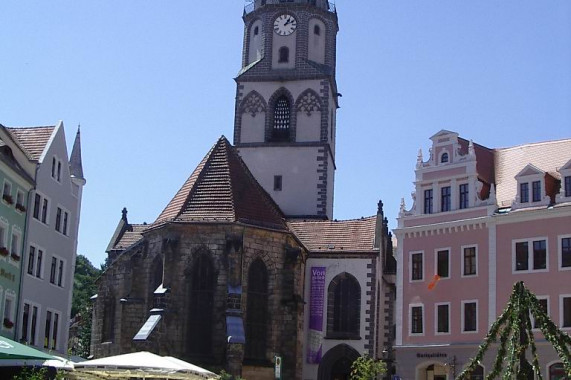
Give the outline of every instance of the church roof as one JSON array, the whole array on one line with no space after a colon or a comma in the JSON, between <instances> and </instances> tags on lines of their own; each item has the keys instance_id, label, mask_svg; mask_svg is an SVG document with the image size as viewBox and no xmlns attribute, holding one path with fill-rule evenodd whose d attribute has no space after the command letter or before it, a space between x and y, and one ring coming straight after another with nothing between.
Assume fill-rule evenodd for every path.
<instances>
[{"instance_id":1,"label":"church roof","mask_svg":"<svg viewBox=\"0 0 571 380\"><path fill-rule=\"evenodd\" d=\"M375 232L377 217L373 216L359 219L339 221L335 220L317 221L289 221L288 225L290 229L309 251L315 253L335 252L336 253L353 253L370 252L374 250Z\"/></svg>"},{"instance_id":2,"label":"church roof","mask_svg":"<svg viewBox=\"0 0 571 380\"><path fill-rule=\"evenodd\" d=\"M14 139L26 154L30 160L38 161L50 139L55 128L55 126L41 126L39 127L10 127L6 128L14 137Z\"/></svg>"},{"instance_id":3,"label":"church roof","mask_svg":"<svg viewBox=\"0 0 571 380\"><path fill-rule=\"evenodd\" d=\"M159 216L152 226L156 226L168 222L237 222L285 230L287 229L282 212L267 192L260 186L238 154L223 135L207 154Z\"/></svg>"}]
</instances>

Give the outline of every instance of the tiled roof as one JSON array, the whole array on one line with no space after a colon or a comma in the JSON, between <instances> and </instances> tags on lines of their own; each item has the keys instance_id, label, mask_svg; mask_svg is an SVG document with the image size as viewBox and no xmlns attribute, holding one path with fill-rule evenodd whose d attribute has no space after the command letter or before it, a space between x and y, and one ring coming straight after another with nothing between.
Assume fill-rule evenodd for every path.
<instances>
[{"instance_id":1,"label":"tiled roof","mask_svg":"<svg viewBox=\"0 0 571 380\"><path fill-rule=\"evenodd\" d=\"M495 170L496 196L499 207L509 206L516 196L517 192L517 183L515 176L529 164L531 164L556 178L560 178L560 174L556 171L571 159L571 139L560 140L528 144L507 148L494 149L495 161Z\"/></svg>"},{"instance_id":2,"label":"tiled roof","mask_svg":"<svg viewBox=\"0 0 571 380\"><path fill-rule=\"evenodd\" d=\"M374 216L365 218L341 221L289 221L288 224L291 230L310 252L331 252L340 253L345 252L350 253L369 252L374 250L375 229L377 217Z\"/></svg>"},{"instance_id":3,"label":"tiled roof","mask_svg":"<svg viewBox=\"0 0 571 380\"><path fill-rule=\"evenodd\" d=\"M45 148L56 126L42 126L40 127L8 127L7 130L14 136L14 140L19 144L30 160L38 161Z\"/></svg>"},{"instance_id":4,"label":"tiled roof","mask_svg":"<svg viewBox=\"0 0 571 380\"><path fill-rule=\"evenodd\" d=\"M113 249L118 250L124 250L128 248L139 241L142 237L142 232L150 226L146 224L130 224L131 229L126 230L118 242L114 245Z\"/></svg>"},{"instance_id":5,"label":"tiled roof","mask_svg":"<svg viewBox=\"0 0 571 380\"><path fill-rule=\"evenodd\" d=\"M223 221L240 222L280 229L287 229L282 212L272 199L257 182L235 150L223 135L207 154L181 188L155 221L154 225L171 221L186 222L219 222Z\"/></svg>"}]
</instances>

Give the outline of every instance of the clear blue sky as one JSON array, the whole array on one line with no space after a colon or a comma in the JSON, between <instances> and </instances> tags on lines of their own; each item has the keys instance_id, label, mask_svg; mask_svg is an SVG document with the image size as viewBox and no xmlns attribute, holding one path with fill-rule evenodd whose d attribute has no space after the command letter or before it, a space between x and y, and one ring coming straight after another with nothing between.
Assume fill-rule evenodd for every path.
<instances>
[{"instance_id":1,"label":"clear blue sky","mask_svg":"<svg viewBox=\"0 0 571 380\"><path fill-rule=\"evenodd\" d=\"M243 1L52 0L48 1L6 0L0 1L0 123L7 126L53 125L63 119L70 146L77 127L81 123L84 170L87 181L83 200L78 251L97 265L104 261L106 247L125 206L129 211L129 220L134 223L153 221L222 133L232 140L235 78L241 64ZM377 201L382 198L391 228L395 227L401 196L410 207L417 150L428 151L430 137L441 129L455 130L463 137L492 148L571 137L571 1L567 0L391 0L337 0L340 29L338 36L338 86L343 95L338 113L337 165L334 214L337 219L351 219L375 214Z\"/></svg>"}]
</instances>

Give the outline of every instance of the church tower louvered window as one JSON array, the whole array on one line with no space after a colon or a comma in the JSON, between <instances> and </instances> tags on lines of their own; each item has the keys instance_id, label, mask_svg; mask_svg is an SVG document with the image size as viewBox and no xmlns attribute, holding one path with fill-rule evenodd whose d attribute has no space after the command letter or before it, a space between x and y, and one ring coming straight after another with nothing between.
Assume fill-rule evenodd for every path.
<instances>
[{"instance_id":1,"label":"church tower louvered window","mask_svg":"<svg viewBox=\"0 0 571 380\"><path fill-rule=\"evenodd\" d=\"M290 133L290 115L291 109L289 99L284 95L283 95L277 99L274 110L273 119L272 137L272 141L289 141Z\"/></svg>"}]
</instances>

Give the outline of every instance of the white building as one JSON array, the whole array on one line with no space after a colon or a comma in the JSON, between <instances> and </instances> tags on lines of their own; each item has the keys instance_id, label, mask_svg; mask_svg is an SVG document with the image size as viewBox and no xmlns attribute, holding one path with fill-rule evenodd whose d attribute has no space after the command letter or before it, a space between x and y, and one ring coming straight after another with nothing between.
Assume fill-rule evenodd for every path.
<instances>
[{"instance_id":1,"label":"white building","mask_svg":"<svg viewBox=\"0 0 571 380\"><path fill-rule=\"evenodd\" d=\"M63 123L60 121L56 126L7 128L26 154L28 160L36 165L35 178L36 184L28 201L28 221L25 234L24 257L22 263L22 281L18 311L16 338L30 345L64 354L67 350L68 330L68 323L70 317L74 274L82 193L84 182L81 157L80 134L78 129L70 159L68 155Z\"/></svg>"}]
</instances>

